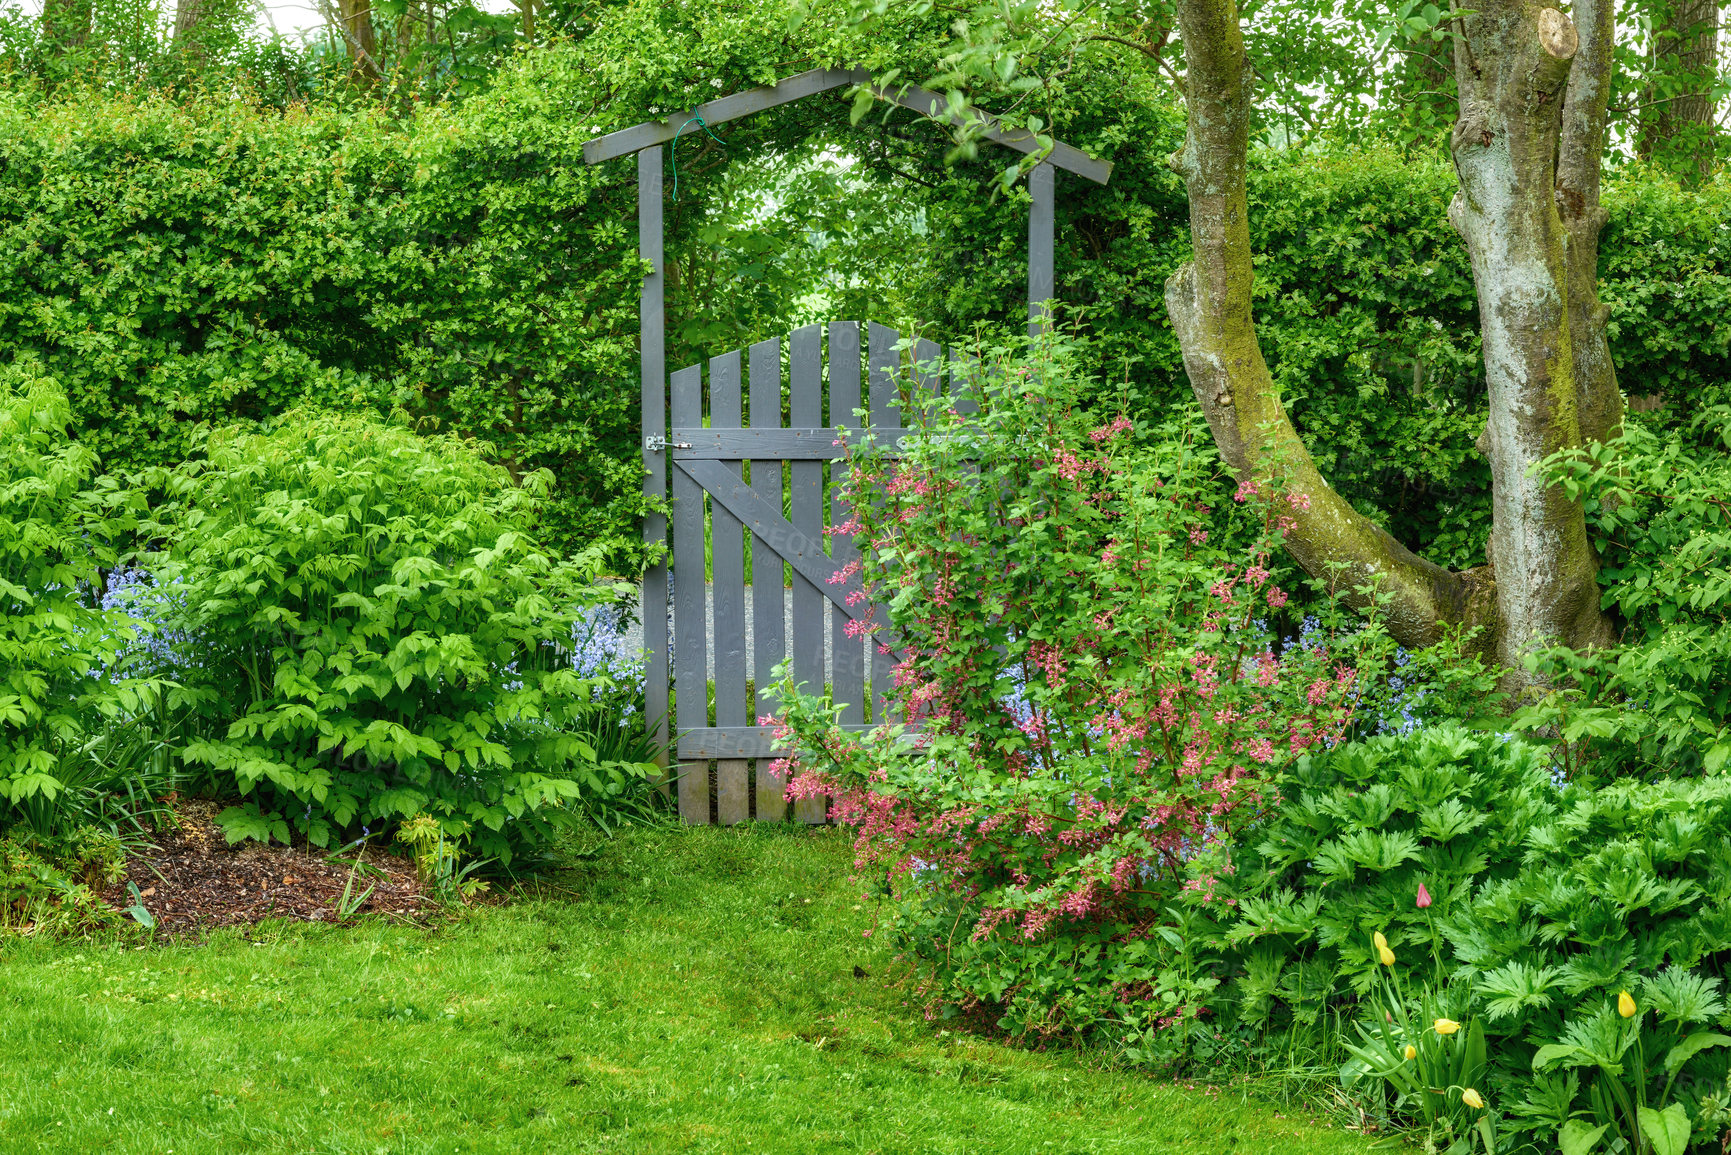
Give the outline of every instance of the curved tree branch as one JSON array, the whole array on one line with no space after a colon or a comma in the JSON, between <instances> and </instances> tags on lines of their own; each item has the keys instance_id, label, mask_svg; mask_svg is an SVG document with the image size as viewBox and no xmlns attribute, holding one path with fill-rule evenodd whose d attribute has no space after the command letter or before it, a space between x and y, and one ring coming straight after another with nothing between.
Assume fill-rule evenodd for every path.
<instances>
[{"instance_id":1,"label":"curved tree branch","mask_svg":"<svg viewBox=\"0 0 1731 1155\"><path fill-rule=\"evenodd\" d=\"M1252 73L1233 0L1178 0L1177 13L1186 56L1187 139L1173 163L1188 185L1194 259L1167 281L1166 304L1183 352L1187 373L1226 463L1241 480L1262 481L1278 478L1286 491L1304 498L1292 512L1297 524L1287 536L1287 549L1312 576L1338 577L1337 586L1348 600L1363 606L1363 588L1376 589L1391 633L1407 646L1434 643L1450 623L1488 624L1493 600L1487 573L1454 574L1411 553L1354 508L1325 482L1286 413L1262 355L1252 319L1252 270L1246 180Z\"/></svg>"}]
</instances>

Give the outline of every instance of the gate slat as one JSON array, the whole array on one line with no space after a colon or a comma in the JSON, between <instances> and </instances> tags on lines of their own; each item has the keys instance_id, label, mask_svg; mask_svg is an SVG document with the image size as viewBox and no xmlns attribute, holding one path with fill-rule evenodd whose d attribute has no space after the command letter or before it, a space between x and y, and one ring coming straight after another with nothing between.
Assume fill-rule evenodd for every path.
<instances>
[{"instance_id":1,"label":"gate slat","mask_svg":"<svg viewBox=\"0 0 1731 1155\"><path fill-rule=\"evenodd\" d=\"M914 366L913 379L920 395L915 400L915 412L923 412L926 402L940 394L944 375L942 346L925 339L917 339L913 346Z\"/></svg>"},{"instance_id":2,"label":"gate slat","mask_svg":"<svg viewBox=\"0 0 1731 1155\"><path fill-rule=\"evenodd\" d=\"M893 329L872 322L868 328L868 372L870 417L877 444L893 443L896 429L900 428L901 418L896 403L899 399L897 379L902 358L897 347L901 335ZM877 644L869 640L872 668L872 722L884 722L884 695L890 686L893 675L892 659L883 653ZM882 622L881 615L872 620Z\"/></svg>"},{"instance_id":3,"label":"gate slat","mask_svg":"<svg viewBox=\"0 0 1731 1155\"><path fill-rule=\"evenodd\" d=\"M713 589L715 714L717 727L743 727L746 723L746 682L743 529L740 521L719 502L710 502ZM742 424L742 354L737 349L710 360L710 427L737 430ZM717 822L724 826L750 819L749 761L725 758L716 764ZM735 461L721 463L734 477L742 477L742 463Z\"/></svg>"},{"instance_id":4,"label":"gate slat","mask_svg":"<svg viewBox=\"0 0 1731 1155\"><path fill-rule=\"evenodd\" d=\"M840 322L829 325L829 425L855 427L860 423L855 411L861 406L861 347L859 325L852 322ZM845 704L838 719L844 726L864 723L864 700L867 663L865 644L858 638L849 638L845 631L851 616L845 610L832 606L830 616L833 701ZM842 525L850 518L850 507L841 493L848 474L845 462L838 459L831 465L831 526ZM859 556L852 534L831 534L831 559L845 565Z\"/></svg>"},{"instance_id":5,"label":"gate slat","mask_svg":"<svg viewBox=\"0 0 1731 1155\"><path fill-rule=\"evenodd\" d=\"M806 693L823 693L824 671L825 595L797 572L793 579L791 648L796 685L803 683ZM820 426L823 422L823 387L822 326L813 324L794 330L790 340L790 426ZM796 461L791 464L790 520L795 528L821 541L823 525L823 463L815 461ZM822 799L800 799L795 806L795 817L804 822L823 822L828 810Z\"/></svg>"},{"instance_id":6,"label":"gate slat","mask_svg":"<svg viewBox=\"0 0 1731 1155\"><path fill-rule=\"evenodd\" d=\"M774 667L786 658L784 580L781 559L768 543L754 535L752 565L754 669L754 719L778 712L777 697L765 689ZM749 355L750 395L750 422L753 430L782 429L781 344L778 339L752 344ZM785 780L772 769L773 759L761 758L756 761L756 815L759 821L780 821L786 818ZM782 503L782 460L776 459L752 460L752 491L779 510Z\"/></svg>"},{"instance_id":7,"label":"gate slat","mask_svg":"<svg viewBox=\"0 0 1731 1155\"><path fill-rule=\"evenodd\" d=\"M697 483L676 468L672 475L673 551L674 563L676 724L681 730L707 727L707 642L703 491ZM681 761L678 791L680 815L687 824L701 825L710 823L708 759ZM671 413L673 426L702 424L702 367L695 365L675 372L671 378Z\"/></svg>"},{"instance_id":8,"label":"gate slat","mask_svg":"<svg viewBox=\"0 0 1731 1155\"><path fill-rule=\"evenodd\" d=\"M952 348L949 352L949 391L952 398L952 406L961 417L973 416L979 412L978 357L959 348Z\"/></svg>"}]
</instances>

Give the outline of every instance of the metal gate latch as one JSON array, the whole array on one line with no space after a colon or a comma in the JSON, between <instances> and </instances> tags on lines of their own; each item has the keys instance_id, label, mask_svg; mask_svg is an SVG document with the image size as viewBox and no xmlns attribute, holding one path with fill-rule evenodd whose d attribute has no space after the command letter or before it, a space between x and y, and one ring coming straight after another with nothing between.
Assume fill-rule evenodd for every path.
<instances>
[{"instance_id":1,"label":"metal gate latch","mask_svg":"<svg viewBox=\"0 0 1731 1155\"><path fill-rule=\"evenodd\" d=\"M665 436L658 434L645 436L644 445L645 451L656 452L663 451L670 448L677 449L689 449L694 447L689 443L668 442Z\"/></svg>"}]
</instances>

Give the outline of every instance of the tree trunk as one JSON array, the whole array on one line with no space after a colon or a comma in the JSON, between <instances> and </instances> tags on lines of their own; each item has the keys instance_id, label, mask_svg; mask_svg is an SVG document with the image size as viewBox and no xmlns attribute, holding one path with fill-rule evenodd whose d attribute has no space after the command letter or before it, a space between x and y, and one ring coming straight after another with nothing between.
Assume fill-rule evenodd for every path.
<instances>
[{"instance_id":1,"label":"tree trunk","mask_svg":"<svg viewBox=\"0 0 1731 1155\"><path fill-rule=\"evenodd\" d=\"M1535 646L1559 641L1578 648L1609 642L1609 627L1600 611L1596 564L1580 504L1534 475L1534 466L1547 455L1583 443L1569 309L1569 238L1558 209L1557 159L1565 90L1580 40L1568 16L1529 0L1483 0L1475 14L1465 17L1455 56L1461 113L1450 142L1460 184L1449 210L1450 221L1466 242L1477 286L1490 414L1486 437L1493 481L1490 557L1496 577L1499 622L1498 656L1511 671L1519 671L1521 655Z\"/></svg>"},{"instance_id":2,"label":"tree trunk","mask_svg":"<svg viewBox=\"0 0 1731 1155\"><path fill-rule=\"evenodd\" d=\"M205 15L206 0L176 0L173 42L177 49L195 60L202 61L204 53L195 34Z\"/></svg>"},{"instance_id":3,"label":"tree trunk","mask_svg":"<svg viewBox=\"0 0 1731 1155\"><path fill-rule=\"evenodd\" d=\"M346 52L350 62L351 75L370 85L381 77L377 57L375 30L371 18L373 0L338 0L338 11Z\"/></svg>"},{"instance_id":4,"label":"tree trunk","mask_svg":"<svg viewBox=\"0 0 1731 1155\"><path fill-rule=\"evenodd\" d=\"M1167 282L1166 299L1191 382L1224 459L1241 480L1274 480L1301 499L1286 547L1313 576L1342 575L1337 588L1362 605L1361 587L1375 586L1391 633L1407 646L1433 643L1449 625L1483 626L1486 650L1506 666L1511 687L1523 683L1522 653L1549 640L1582 647L1609 642L1582 510L1559 490L1528 475L1531 465L1558 449L1582 444L1582 411L1592 409L1594 436L1609 436L1621 417L1594 284L1600 211L1598 165L1610 61L1608 0L1585 0L1592 24L1578 82L1569 87L1575 120L1562 132L1562 105L1579 39L1567 16L1529 0L1495 0L1465 21L1455 63L1461 114L1452 137L1460 186L1449 216L1467 243L1478 287L1491 415L1485 442L1493 473L1493 524L1486 568L1454 574L1410 553L1346 503L1322 478L1284 411L1259 348L1252 318L1252 273L1245 182L1252 77L1233 0L1177 0L1186 60L1187 139L1173 163L1187 182L1195 258ZM1574 203L1567 229L1558 203ZM1571 150L1558 170L1558 146Z\"/></svg>"},{"instance_id":5,"label":"tree trunk","mask_svg":"<svg viewBox=\"0 0 1731 1155\"><path fill-rule=\"evenodd\" d=\"M1180 0L1178 17L1188 68L1185 80L1188 112L1187 142L1172 164L1187 180L1194 258L1167 281L1166 302L1184 357L1186 370L1224 460L1241 481L1274 483L1300 498L1286 545L1311 575L1328 578L1350 603L1368 604L1361 590L1372 588L1389 599L1383 606L1391 632L1406 645L1422 646L1440 639L1446 623L1483 623L1490 606L1482 574L1466 579L1416 556L1348 504L1323 479L1285 411L1261 353L1252 318L1253 273L1249 238L1246 175L1252 73L1233 0Z\"/></svg>"},{"instance_id":6,"label":"tree trunk","mask_svg":"<svg viewBox=\"0 0 1731 1155\"><path fill-rule=\"evenodd\" d=\"M1600 163L1605 143L1605 125L1614 47L1614 0L1575 0L1573 13L1580 46L1573 59L1563 105L1558 154L1556 202L1569 239L1567 273L1569 322L1580 435L1585 443L1611 441L1621 431L1623 406L1605 328L1610 310L1597 297L1597 267L1600 235L1608 216L1600 202Z\"/></svg>"},{"instance_id":7,"label":"tree trunk","mask_svg":"<svg viewBox=\"0 0 1731 1155\"><path fill-rule=\"evenodd\" d=\"M1667 72L1677 78L1681 88L1667 95L1655 89L1648 89L1640 127L1638 150L1643 157L1650 157L1657 145L1681 138L1681 146L1695 153L1694 163L1681 166L1686 178L1703 179L1711 174L1716 148L1716 111L1711 93L1716 79L1719 6L1716 0L1673 0L1664 20L1655 20L1650 66L1654 73Z\"/></svg>"},{"instance_id":8,"label":"tree trunk","mask_svg":"<svg viewBox=\"0 0 1731 1155\"><path fill-rule=\"evenodd\" d=\"M44 45L50 54L59 55L81 48L89 38L94 12L92 0L44 0L41 22Z\"/></svg>"}]
</instances>

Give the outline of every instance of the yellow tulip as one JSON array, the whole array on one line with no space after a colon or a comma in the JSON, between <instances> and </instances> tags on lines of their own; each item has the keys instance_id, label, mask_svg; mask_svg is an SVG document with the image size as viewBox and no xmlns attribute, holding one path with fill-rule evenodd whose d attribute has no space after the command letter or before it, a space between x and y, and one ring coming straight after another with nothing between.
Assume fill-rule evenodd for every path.
<instances>
[{"instance_id":1,"label":"yellow tulip","mask_svg":"<svg viewBox=\"0 0 1731 1155\"><path fill-rule=\"evenodd\" d=\"M1417 1054L1416 1046L1409 1044L1405 1046L1403 1054L1404 1058L1409 1061L1415 1058Z\"/></svg>"},{"instance_id":2,"label":"yellow tulip","mask_svg":"<svg viewBox=\"0 0 1731 1155\"><path fill-rule=\"evenodd\" d=\"M1373 942L1381 965L1392 967L1396 961L1393 953L1384 935L1380 932L1376 932L1373 936Z\"/></svg>"},{"instance_id":3,"label":"yellow tulip","mask_svg":"<svg viewBox=\"0 0 1731 1155\"><path fill-rule=\"evenodd\" d=\"M1460 1022L1445 1018L1437 1018L1434 1023L1434 1029L1437 1034L1446 1036L1456 1033L1460 1028Z\"/></svg>"},{"instance_id":4,"label":"yellow tulip","mask_svg":"<svg viewBox=\"0 0 1731 1155\"><path fill-rule=\"evenodd\" d=\"M1462 1102L1469 1107L1476 1109L1482 1109L1486 1106L1483 1099L1475 1089L1467 1088L1462 1092Z\"/></svg>"},{"instance_id":5,"label":"yellow tulip","mask_svg":"<svg viewBox=\"0 0 1731 1155\"><path fill-rule=\"evenodd\" d=\"M1633 1017L1637 1012L1637 1006L1634 999L1628 991L1624 990L1618 994L1618 1010L1620 1015L1625 1018Z\"/></svg>"}]
</instances>

